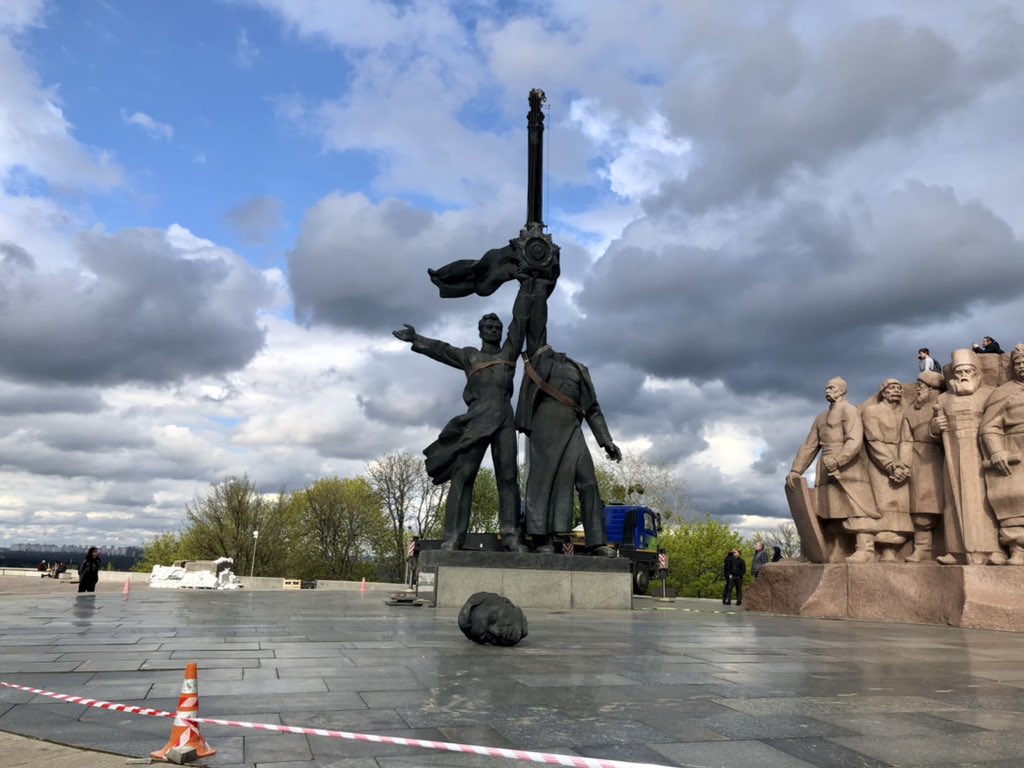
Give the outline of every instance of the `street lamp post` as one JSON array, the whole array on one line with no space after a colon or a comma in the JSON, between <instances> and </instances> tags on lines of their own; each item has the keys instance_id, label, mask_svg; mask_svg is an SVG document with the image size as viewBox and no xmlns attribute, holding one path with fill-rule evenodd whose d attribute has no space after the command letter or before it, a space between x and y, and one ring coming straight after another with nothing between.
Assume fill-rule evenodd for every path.
<instances>
[{"instance_id":1,"label":"street lamp post","mask_svg":"<svg viewBox=\"0 0 1024 768\"><path fill-rule=\"evenodd\" d=\"M253 540L254 538L252 561L251 565L250 578L253 578L256 555L257 546L258 540L258 530L254 530L253 533Z\"/></svg>"}]
</instances>

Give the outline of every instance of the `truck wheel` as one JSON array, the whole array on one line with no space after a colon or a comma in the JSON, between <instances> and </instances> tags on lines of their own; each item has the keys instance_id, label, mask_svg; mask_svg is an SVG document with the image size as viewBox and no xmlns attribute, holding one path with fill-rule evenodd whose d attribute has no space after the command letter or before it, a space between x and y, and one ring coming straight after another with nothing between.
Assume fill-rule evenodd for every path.
<instances>
[{"instance_id":1,"label":"truck wheel","mask_svg":"<svg viewBox=\"0 0 1024 768\"><path fill-rule=\"evenodd\" d=\"M645 570L638 570L634 573L633 584L633 590L634 594L642 595L647 593L650 580L648 572Z\"/></svg>"}]
</instances>

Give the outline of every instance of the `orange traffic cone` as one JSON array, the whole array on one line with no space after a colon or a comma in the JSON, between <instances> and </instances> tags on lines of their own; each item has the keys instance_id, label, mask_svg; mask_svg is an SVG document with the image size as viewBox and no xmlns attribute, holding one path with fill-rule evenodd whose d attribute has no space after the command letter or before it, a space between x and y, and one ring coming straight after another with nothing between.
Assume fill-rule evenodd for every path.
<instances>
[{"instance_id":1,"label":"orange traffic cone","mask_svg":"<svg viewBox=\"0 0 1024 768\"><path fill-rule=\"evenodd\" d=\"M364 576L362 579L360 590L361 593L366 591L366 579Z\"/></svg>"},{"instance_id":2,"label":"orange traffic cone","mask_svg":"<svg viewBox=\"0 0 1024 768\"><path fill-rule=\"evenodd\" d=\"M123 596L126 598L129 596L131 587L131 580L130 576L126 577L126 578L122 592Z\"/></svg>"},{"instance_id":3,"label":"orange traffic cone","mask_svg":"<svg viewBox=\"0 0 1024 768\"><path fill-rule=\"evenodd\" d=\"M198 690L197 666L194 662L187 665L176 712L169 741L162 749L151 753L151 757L164 760L168 752L176 748L191 748L196 750L196 755L201 758L210 756L216 753L215 749L211 748L201 735L198 724L189 722L182 718L193 718L198 716L199 701Z\"/></svg>"}]
</instances>

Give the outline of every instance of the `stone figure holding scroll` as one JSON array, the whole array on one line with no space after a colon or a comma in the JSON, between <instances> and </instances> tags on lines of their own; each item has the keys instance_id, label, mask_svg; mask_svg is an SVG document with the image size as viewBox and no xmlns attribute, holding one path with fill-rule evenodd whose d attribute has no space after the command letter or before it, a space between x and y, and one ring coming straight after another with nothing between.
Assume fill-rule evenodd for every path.
<instances>
[{"instance_id":1,"label":"stone figure holding scroll","mask_svg":"<svg viewBox=\"0 0 1024 768\"><path fill-rule=\"evenodd\" d=\"M905 559L910 562L932 561L934 548L933 535L942 518L945 478L945 462L941 437L931 434L930 424L934 414L934 406L945 384L942 374L926 369L917 378L917 394L913 404L903 412L903 423L901 437L901 446L910 446L911 464L909 485L910 495L910 512L914 530L913 552Z\"/></svg>"},{"instance_id":2,"label":"stone figure holding scroll","mask_svg":"<svg viewBox=\"0 0 1024 768\"><path fill-rule=\"evenodd\" d=\"M427 471L435 484L451 481L446 504L443 549L454 550L462 546L468 530L474 484L484 453L490 447L499 497L499 523L502 545L510 551L526 552L518 522L520 505L517 471L517 449L514 415L511 403L517 357L522 349L524 329L529 317L532 300L532 282L524 277L515 304L505 343L501 344L502 322L494 313L483 316L478 326L482 343L479 350L472 347L456 347L444 342L419 335L411 324L392 333L396 337L411 344L414 351L463 371L467 379L463 394L468 411L450 420L436 441L425 449Z\"/></svg>"},{"instance_id":3,"label":"stone figure holding scroll","mask_svg":"<svg viewBox=\"0 0 1024 768\"><path fill-rule=\"evenodd\" d=\"M547 298L554 282L539 278L535 282L536 288L527 335L527 348L516 418L516 426L529 437L529 471L526 487L526 531L537 544L538 552L553 552L550 535L570 532L573 527L573 491L579 494L580 512L585 534L585 547L589 554L614 555L608 547L603 512L593 461L582 432L582 421L586 421L600 445L611 459L621 461L621 452L613 441L599 404L591 377L586 366L549 347L546 340Z\"/></svg>"},{"instance_id":4,"label":"stone figure holding scroll","mask_svg":"<svg viewBox=\"0 0 1024 768\"><path fill-rule=\"evenodd\" d=\"M996 388L988 398L981 420L980 437L985 460L984 465L988 498L999 524L999 541L1010 550L1009 565L1024 565L1024 468L1021 463L1024 452L1024 345L1018 344L1011 353L1011 363L1014 379Z\"/></svg>"},{"instance_id":5,"label":"stone figure holding scroll","mask_svg":"<svg viewBox=\"0 0 1024 768\"><path fill-rule=\"evenodd\" d=\"M874 561L876 521L881 515L875 510L863 456L863 425L858 409L846 400L847 383L837 376L826 383L825 392L830 407L815 419L809 434L796 456L786 482L789 488L794 488L798 480L820 454L817 466L815 489L817 515L829 524L826 532L835 543L842 535L855 535L855 552L845 559L853 563Z\"/></svg>"},{"instance_id":6,"label":"stone figure holding scroll","mask_svg":"<svg viewBox=\"0 0 1024 768\"><path fill-rule=\"evenodd\" d=\"M886 379L878 392L879 402L864 407L861 414L864 432L865 450L869 460L866 467L876 510L881 514L875 524L875 547L881 547L881 561L895 562L897 549L906 542L908 535L913 529L909 513L910 501L908 481L911 469L911 446L900 441L903 422L902 399L902 383L896 379Z\"/></svg>"},{"instance_id":7,"label":"stone figure holding scroll","mask_svg":"<svg viewBox=\"0 0 1024 768\"><path fill-rule=\"evenodd\" d=\"M981 385L980 362L976 353L968 349L957 349L952 354L952 376L949 382L950 391L938 396L930 428L932 433L943 440L947 472L946 479L943 520L947 554L937 559L942 564L1003 564L1008 561L998 544L996 519L987 498L979 442L979 430L986 401L993 390Z\"/></svg>"}]
</instances>

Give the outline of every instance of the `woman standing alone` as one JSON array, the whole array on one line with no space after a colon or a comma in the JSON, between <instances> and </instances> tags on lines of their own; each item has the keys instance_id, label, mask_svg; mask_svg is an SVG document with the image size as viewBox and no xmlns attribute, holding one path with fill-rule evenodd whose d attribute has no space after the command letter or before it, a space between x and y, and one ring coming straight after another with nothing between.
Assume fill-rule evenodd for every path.
<instances>
[{"instance_id":1,"label":"woman standing alone","mask_svg":"<svg viewBox=\"0 0 1024 768\"><path fill-rule=\"evenodd\" d=\"M78 568L79 578L78 592L95 592L101 561L97 547L90 547L85 558Z\"/></svg>"}]
</instances>

